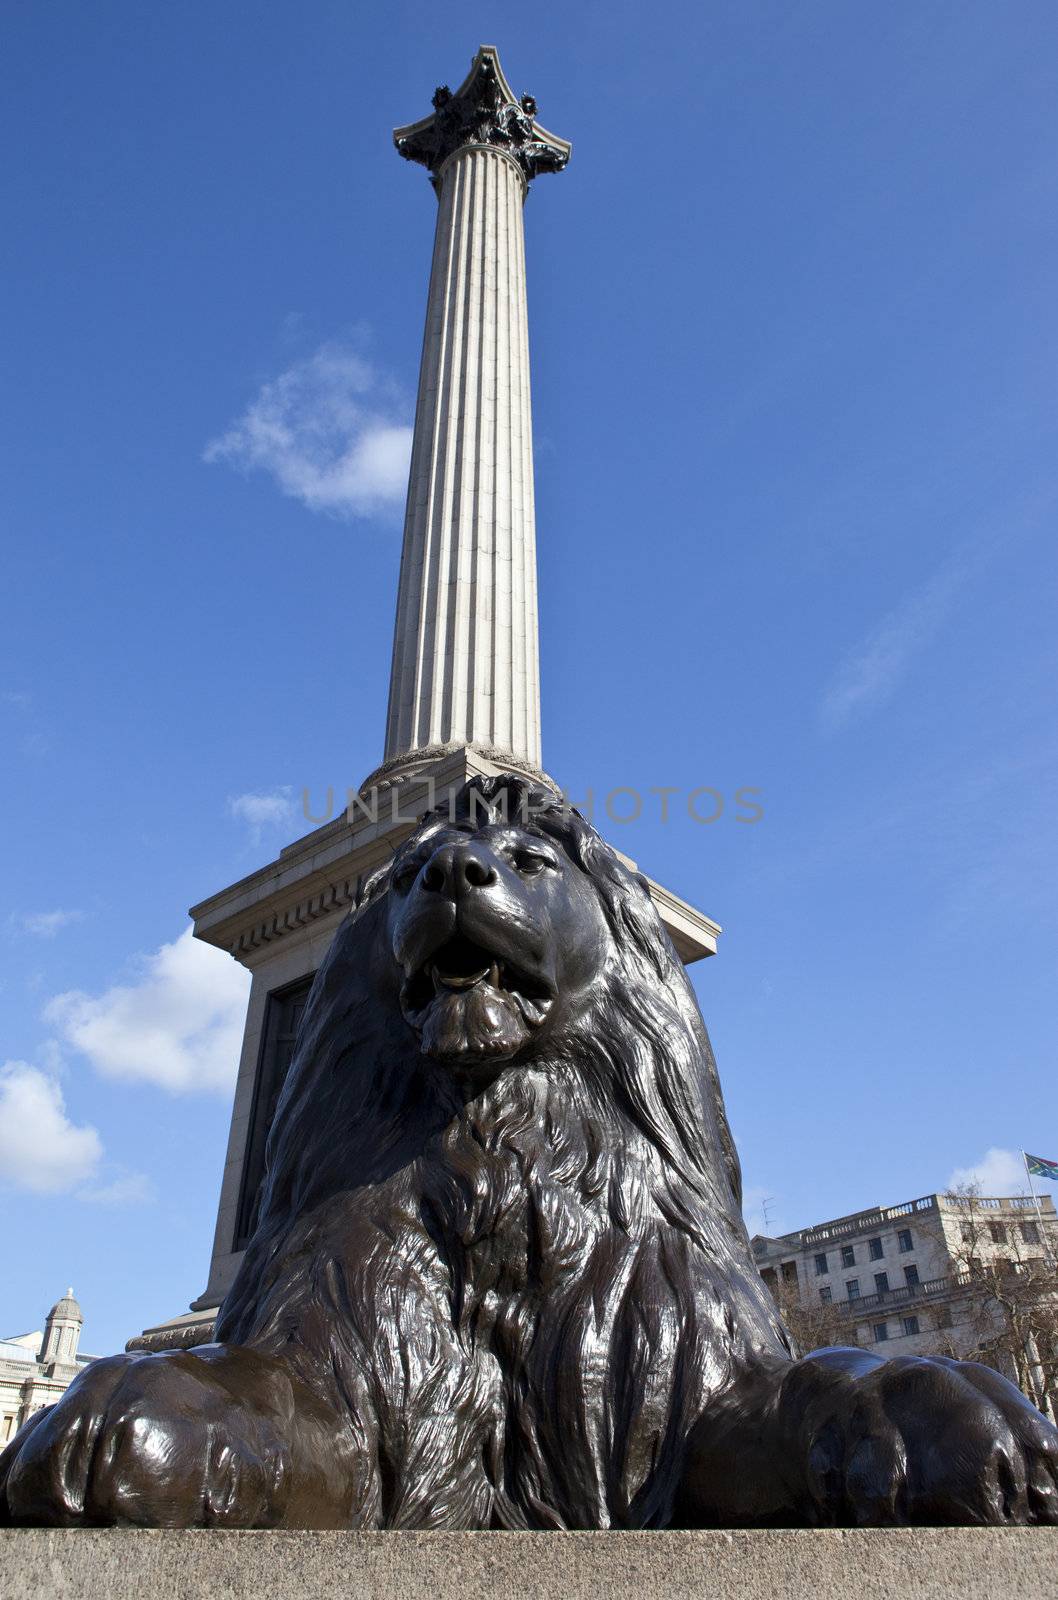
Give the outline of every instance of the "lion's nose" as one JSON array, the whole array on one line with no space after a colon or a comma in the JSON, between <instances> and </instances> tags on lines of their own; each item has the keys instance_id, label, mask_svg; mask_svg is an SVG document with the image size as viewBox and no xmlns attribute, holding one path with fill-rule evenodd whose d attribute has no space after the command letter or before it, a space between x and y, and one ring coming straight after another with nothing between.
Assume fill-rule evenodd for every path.
<instances>
[{"instance_id":1,"label":"lion's nose","mask_svg":"<svg viewBox=\"0 0 1058 1600\"><path fill-rule=\"evenodd\" d=\"M424 889L441 894L454 900L467 893L470 889L485 887L496 881L497 873L487 853L472 845L447 845L438 849L430 859L423 871L421 882Z\"/></svg>"}]
</instances>

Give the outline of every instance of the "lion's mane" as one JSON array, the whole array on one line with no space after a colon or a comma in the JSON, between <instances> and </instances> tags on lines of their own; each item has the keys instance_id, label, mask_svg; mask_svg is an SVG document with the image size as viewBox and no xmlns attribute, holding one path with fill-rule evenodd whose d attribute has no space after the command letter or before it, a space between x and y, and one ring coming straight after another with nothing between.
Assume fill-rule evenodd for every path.
<instances>
[{"instance_id":1,"label":"lion's mane","mask_svg":"<svg viewBox=\"0 0 1058 1600\"><path fill-rule=\"evenodd\" d=\"M748 1368L789 1351L771 1299L753 1266L740 1213L740 1178L709 1040L690 984L640 877L630 872L582 816L539 787L509 776L476 780L458 797L457 812L497 803L557 844L595 887L610 933L595 1002L538 1058L508 1063L488 1087L474 1093L426 1058L400 1010L384 926L387 873L381 873L339 931L313 986L294 1060L274 1121L259 1225L218 1321L217 1338L282 1354L348 1417L366 1462L358 1516L365 1527L555 1527L658 1526L669 1521L688 1432L710 1397Z\"/></svg>"}]
</instances>

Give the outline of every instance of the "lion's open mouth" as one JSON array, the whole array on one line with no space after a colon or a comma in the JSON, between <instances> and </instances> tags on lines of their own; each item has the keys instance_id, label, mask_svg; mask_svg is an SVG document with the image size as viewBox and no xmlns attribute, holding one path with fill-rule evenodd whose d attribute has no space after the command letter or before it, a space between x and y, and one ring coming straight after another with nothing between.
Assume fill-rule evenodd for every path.
<instances>
[{"instance_id":1,"label":"lion's open mouth","mask_svg":"<svg viewBox=\"0 0 1058 1600\"><path fill-rule=\"evenodd\" d=\"M532 1026L540 1026L554 1001L547 984L461 934L456 934L435 950L422 967L404 982L402 1000L408 1020L417 1026L437 999L478 989L489 990L514 1002L526 1022Z\"/></svg>"}]
</instances>

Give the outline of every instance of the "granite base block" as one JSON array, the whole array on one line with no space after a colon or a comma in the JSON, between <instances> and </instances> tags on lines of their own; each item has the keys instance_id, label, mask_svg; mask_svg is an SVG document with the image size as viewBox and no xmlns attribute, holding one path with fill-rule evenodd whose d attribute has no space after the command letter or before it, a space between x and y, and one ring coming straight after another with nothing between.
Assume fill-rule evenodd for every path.
<instances>
[{"instance_id":1,"label":"granite base block","mask_svg":"<svg viewBox=\"0 0 1058 1600\"><path fill-rule=\"evenodd\" d=\"M656 1595L667 1600L848 1600L1058 1600L1058 1529L926 1529L621 1533L356 1533L188 1532L124 1530L0 1530L0 1595L5 1600L72 1597L82 1600L115 1600L146 1596L177 1600L234 1600L252 1596L275 1600L332 1600L335 1595L374 1600L645 1600Z\"/></svg>"}]
</instances>

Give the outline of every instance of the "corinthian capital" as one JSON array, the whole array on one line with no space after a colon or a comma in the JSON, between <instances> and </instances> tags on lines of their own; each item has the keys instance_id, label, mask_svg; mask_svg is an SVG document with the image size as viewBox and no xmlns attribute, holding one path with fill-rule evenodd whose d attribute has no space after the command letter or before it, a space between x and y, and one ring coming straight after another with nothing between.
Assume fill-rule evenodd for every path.
<instances>
[{"instance_id":1,"label":"corinthian capital","mask_svg":"<svg viewBox=\"0 0 1058 1600\"><path fill-rule=\"evenodd\" d=\"M434 113L420 121L394 130L395 147L406 158L424 165L435 179L447 158L465 146L488 146L502 150L518 164L527 182L540 173L562 171L571 153L571 144L551 134L535 121L536 103L531 95L515 96L502 71L495 47L483 44L474 57L469 74L456 91L440 86L433 97Z\"/></svg>"}]
</instances>

